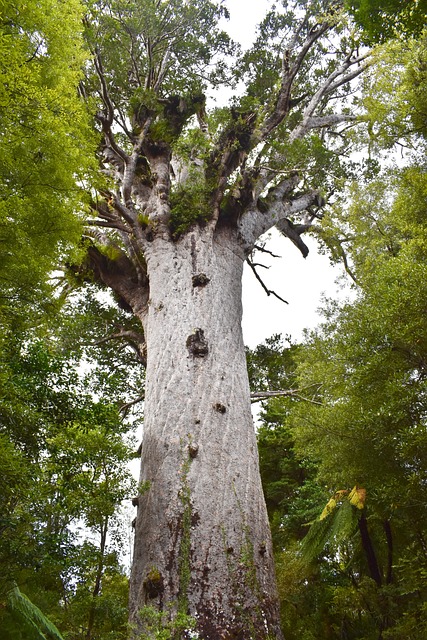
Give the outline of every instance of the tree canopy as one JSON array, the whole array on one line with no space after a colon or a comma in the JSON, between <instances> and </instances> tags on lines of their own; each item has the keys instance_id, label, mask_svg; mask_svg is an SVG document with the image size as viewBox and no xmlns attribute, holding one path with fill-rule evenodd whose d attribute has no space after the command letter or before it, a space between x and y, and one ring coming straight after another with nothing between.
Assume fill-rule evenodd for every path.
<instances>
[{"instance_id":1,"label":"tree canopy","mask_svg":"<svg viewBox=\"0 0 427 640\"><path fill-rule=\"evenodd\" d=\"M93 633L125 637L127 620L127 583L120 551L125 543L119 509L124 498L130 499L135 486L125 466L134 453L134 444L125 441L129 428L117 409L130 398L123 391L121 404L118 393L119 367L109 396L107 389L106 348L97 370L92 364L92 375L83 380L78 370L84 347L92 341L82 323L78 324L77 305L72 303L74 316L60 313L61 299L55 286L65 261L74 261L79 254L88 178L93 173L96 138L91 132L91 116L77 94L87 56L81 35L83 10L79 2L2 3L0 37L2 81L0 87L0 224L1 228L0 289L0 454L2 461L0 524L0 625L2 637L13 639L59 637L58 626L65 638L88 628L88 639ZM102 305L98 305L96 321L101 324ZM95 399L102 385L102 399ZM100 578L103 585L102 598L99 590Z\"/></svg>"},{"instance_id":2,"label":"tree canopy","mask_svg":"<svg viewBox=\"0 0 427 640\"><path fill-rule=\"evenodd\" d=\"M237 47L215 26L219 17L228 15L225 7L208 2L160 3L149 0L134 5L115 3L100 7L94 4L86 18L86 38L95 61L83 84L85 96L92 95L98 104L97 122L102 135L102 167L108 180L92 203L93 215L89 264L99 280L118 289L109 272L114 266L108 256L119 262L122 273L129 271L128 281L146 282L145 264L134 257L143 254L145 241L159 232L176 240L196 222L237 226L248 250L253 247L254 239L274 223L306 254L301 236L337 179L345 173L343 163L345 147L329 135L330 130L354 123L356 115L351 107L351 80L359 77L366 65L366 55L358 54L357 40L346 31L337 7L328 3L304 3L272 8L261 25L253 49L239 55ZM229 107L215 108L205 104L210 91L222 83L234 87L238 81L246 84L244 95L234 99ZM310 209L305 225L294 225L293 221L306 208ZM132 289L121 286L117 294L132 301ZM334 31L338 34L335 45L329 37ZM238 55L230 69L231 54ZM322 63L328 49L329 64ZM277 213L286 199L285 212Z\"/></svg>"},{"instance_id":3,"label":"tree canopy","mask_svg":"<svg viewBox=\"0 0 427 640\"><path fill-rule=\"evenodd\" d=\"M370 43L384 42L393 37L401 38L407 36L419 36L425 27L427 12L427 3L423 0L418 0L414 3L410 0L346 0L346 4L358 25L362 27Z\"/></svg>"}]
</instances>

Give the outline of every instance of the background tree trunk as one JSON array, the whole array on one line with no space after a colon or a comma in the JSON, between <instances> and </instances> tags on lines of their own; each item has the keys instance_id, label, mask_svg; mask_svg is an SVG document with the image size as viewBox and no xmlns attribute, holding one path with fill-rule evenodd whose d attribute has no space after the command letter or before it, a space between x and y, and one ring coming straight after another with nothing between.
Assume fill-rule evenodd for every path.
<instances>
[{"instance_id":1,"label":"background tree trunk","mask_svg":"<svg viewBox=\"0 0 427 640\"><path fill-rule=\"evenodd\" d=\"M213 232L207 227L193 230L175 243L156 237L146 253L151 296L145 326L148 353L145 416L142 455L141 482L146 489L139 497L130 601L131 618L141 632L144 624L137 612L146 605L188 613L196 618L200 638L281 638L269 527L259 473L256 441L250 406L250 396L241 326L241 280L244 256L230 229Z\"/></svg>"}]
</instances>

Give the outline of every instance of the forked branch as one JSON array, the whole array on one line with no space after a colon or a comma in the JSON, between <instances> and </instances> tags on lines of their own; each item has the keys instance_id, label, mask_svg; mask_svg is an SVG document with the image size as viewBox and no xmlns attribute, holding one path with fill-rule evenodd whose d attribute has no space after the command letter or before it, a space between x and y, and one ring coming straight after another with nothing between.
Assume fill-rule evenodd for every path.
<instances>
[{"instance_id":1,"label":"forked branch","mask_svg":"<svg viewBox=\"0 0 427 640\"><path fill-rule=\"evenodd\" d=\"M296 36L293 40L289 48L285 49L283 54L281 83L274 110L266 119L261 127L262 135L262 140L265 140L270 134L285 118L288 114L292 105L290 99L293 83L308 53L316 42L332 27L329 23L325 22L310 30L298 53L292 62L292 56L293 50L296 45ZM304 20L301 26L305 24Z\"/></svg>"},{"instance_id":2,"label":"forked branch","mask_svg":"<svg viewBox=\"0 0 427 640\"><path fill-rule=\"evenodd\" d=\"M114 119L114 106L110 96L100 54L98 49L96 49L94 55L94 66L100 82L101 90L101 96L105 109L104 113L98 113L97 118L101 124L107 145L121 161L126 162L128 157L127 155L116 142L115 137L112 131L112 126Z\"/></svg>"}]
</instances>

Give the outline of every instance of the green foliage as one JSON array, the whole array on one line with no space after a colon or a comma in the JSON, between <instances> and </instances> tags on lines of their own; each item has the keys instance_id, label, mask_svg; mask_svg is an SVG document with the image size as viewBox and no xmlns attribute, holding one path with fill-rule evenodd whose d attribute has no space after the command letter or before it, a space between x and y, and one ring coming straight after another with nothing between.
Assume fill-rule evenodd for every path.
<instances>
[{"instance_id":1,"label":"green foliage","mask_svg":"<svg viewBox=\"0 0 427 640\"><path fill-rule=\"evenodd\" d=\"M86 28L86 37L92 50L97 47L106 69L114 73L114 86L112 96L117 105L127 111L127 101L132 99L140 107L157 110L152 92L158 95L157 81L161 73L166 72L160 88L162 96L200 93L207 83L221 84L227 71L224 57L233 50L229 37L217 27L218 19L227 15L227 9L208 0L192 0L183 4L180 0L159 3L154 0L125 2L112 0L105 4L91 3ZM166 49L170 51L166 69L161 66ZM213 57L218 59L214 69L208 68ZM142 87L141 80L149 77L149 86ZM146 46L150 42L149 56Z\"/></svg>"},{"instance_id":2,"label":"green foliage","mask_svg":"<svg viewBox=\"0 0 427 640\"><path fill-rule=\"evenodd\" d=\"M300 540L306 533L306 523L315 518L320 504L326 499L325 491L313 481L316 473L316 463L296 454L294 446L294 438L289 425L289 418L292 414L294 405L298 400L290 398L272 398L263 402L260 414L261 421L257 433L261 476L272 532L274 548L278 551L291 545L296 540ZM296 365L299 347L283 340L276 334L252 351L247 352L248 371L252 391L283 390L296 388Z\"/></svg>"},{"instance_id":3,"label":"green foliage","mask_svg":"<svg viewBox=\"0 0 427 640\"><path fill-rule=\"evenodd\" d=\"M367 133L369 137L371 153L392 147L396 141L402 139L412 148L420 145L419 135L426 139L427 125L426 101L427 97L427 76L426 72L427 56L427 43L426 36L424 32L419 39L397 40L391 41L376 49L373 55L375 63L364 77L364 89L363 104L367 111L368 131L363 133L365 142Z\"/></svg>"},{"instance_id":4,"label":"green foliage","mask_svg":"<svg viewBox=\"0 0 427 640\"><path fill-rule=\"evenodd\" d=\"M206 157L210 150L208 141L205 134L201 131L199 127L195 128L190 126L185 128L180 137L176 142L173 147L174 152L177 158L186 161L196 158L199 159Z\"/></svg>"},{"instance_id":5,"label":"green foliage","mask_svg":"<svg viewBox=\"0 0 427 640\"><path fill-rule=\"evenodd\" d=\"M248 372L251 389L255 391L266 391L273 388L280 389L292 388L296 382L295 363L295 359L298 349L297 345L293 344L289 335L283 339L280 335L276 334L271 337L266 339L264 344L258 345L254 351L247 350L247 360Z\"/></svg>"},{"instance_id":6,"label":"green foliage","mask_svg":"<svg viewBox=\"0 0 427 640\"><path fill-rule=\"evenodd\" d=\"M178 611L170 618L168 611L160 611L151 606L147 605L138 613L144 630L141 640L178 640L179 638L186 637L196 625L196 620L182 611Z\"/></svg>"},{"instance_id":7,"label":"green foliage","mask_svg":"<svg viewBox=\"0 0 427 640\"><path fill-rule=\"evenodd\" d=\"M405 168L384 171L368 184L354 185L352 203L345 209L337 209L332 235L344 237L347 261L358 284L356 300L339 305L331 303L325 310L325 323L310 335L307 345L299 350L297 376L301 387L317 384L316 405L296 404L289 421L296 454L316 461L318 482L329 487L334 496L320 518L315 521L303 542L303 550L322 571L334 570L332 610L341 620L349 638L375 638L381 630L383 637L400 638L403 628L414 639L422 638L425 612L414 593L425 593L417 568L425 569L424 536L427 514L421 497L426 471L426 460L423 451L427 450L425 415L427 343L424 311L427 299L426 280L426 254L427 242L425 222L426 178L424 167L413 163ZM366 508L358 511L337 489L356 485L366 489ZM363 608L366 601L371 602L368 612ZM416 619L423 620L417 629Z\"/></svg>"},{"instance_id":8,"label":"green foliage","mask_svg":"<svg viewBox=\"0 0 427 640\"><path fill-rule=\"evenodd\" d=\"M383 42L388 39L396 37L401 38L413 35L418 36L425 27L427 15L427 2L423 0L412 1L392 0L346 0L345 5L353 16L357 24L363 28L367 43Z\"/></svg>"},{"instance_id":9,"label":"green foliage","mask_svg":"<svg viewBox=\"0 0 427 640\"><path fill-rule=\"evenodd\" d=\"M82 550L75 554L76 568L80 570L78 576L78 583L71 595L69 605L61 617L61 627L66 638L74 638L83 629L87 629L88 625L89 612L94 610L94 622L91 632L91 637L107 640L128 640L128 595L129 589L128 578L118 564L117 558L113 556L106 558L102 579L102 590L95 599L92 592L95 570L94 561L98 560L94 549L88 548ZM83 566L82 560L84 556L87 565Z\"/></svg>"},{"instance_id":10,"label":"green foliage","mask_svg":"<svg viewBox=\"0 0 427 640\"><path fill-rule=\"evenodd\" d=\"M357 530L358 519L360 514L357 507L352 503L348 492L340 491L334 498L330 499L326 506L318 518L312 523L307 533L302 542L301 548L303 559L309 562L313 561L328 548L329 553L338 554L342 551L342 547L347 545Z\"/></svg>"},{"instance_id":11,"label":"green foliage","mask_svg":"<svg viewBox=\"0 0 427 640\"><path fill-rule=\"evenodd\" d=\"M252 48L245 53L238 67L239 77L244 80L247 87L249 96L257 99L261 107L268 108L275 99L275 92L279 86L283 51L282 46L284 41L291 40L294 35L295 25L304 11L306 18L300 28L298 36L304 38L314 26L323 22L327 22L336 26L339 33L341 19L339 2L328 2L323 0L309 1L302 0L279 3L271 7L257 29L257 37ZM324 43L319 42L312 50L304 62L302 72L296 80L294 97L301 96L313 80L318 82L321 77L328 72L328 64L318 65L319 56L326 51Z\"/></svg>"},{"instance_id":12,"label":"green foliage","mask_svg":"<svg viewBox=\"0 0 427 640\"><path fill-rule=\"evenodd\" d=\"M137 491L139 495L143 495L148 492L151 486L151 482L148 480L141 482L138 484Z\"/></svg>"},{"instance_id":13,"label":"green foliage","mask_svg":"<svg viewBox=\"0 0 427 640\"><path fill-rule=\"evenodd\" d=\"M69 302L73 312L51 318L50 335L40 321L40 309L58 310L60 302L46 282L49 272L77 248L87 183L94 184L92 159L96 141L85 108L76 95L85 68L84 88L101 109L106 105L81 40L82 8L77 0L19 3L3 0L0 27L0 60L3 82L0 88L0 220L2 244L0 294L0 450L2 461L0 500L0 574L3 585L15 579L29 597L14 589L0 593L0 625L12 638L61 637L44 610L69 639L82 636L111 640L126 638L127 579L117 557L124 542L117 507L135 489L124 467L133 454L127 440L128 426L119 413L144 385L131 357L140 344L136 322L93 295L93 286ZM285 346L276 336L248 356L250 377L256 389L310 388L315 404L291 397L263 402L259 432L260 464L278 561L278 572L287 637L302 640L337 638L422 638L426 632L425 489L427 335L424 318L427 301L426 173L420 162L392 172L380 171L375 159L368 158L364 182L351 188L352 205L324 222L323 240L341 257L343 237L352 239L347 257L360 288L356 302L328 308L325 323L303 347ZM228 11L220 4L208 0L90 2L85 9L84 29L87 46L102 62L116 114L117 139L128 152L149 115L153 119L147 137L149 144L166 144L189 170L188 180L170 194L171 226L175 238L211 215L212 176L206 177L201 167L215 141L233 158L259 141L259 116L273 108L281 78L283 41L292 37L296 18L304 8L309 11L297 37L305 37L315 25L326 21L336 28L335 40L315 44L294 83L290 116L277 130L277 139L260 149L258 164L282 176L298 169L313 186L331 192L351 175L353 168L343 157L348 139L332 143L321 133L290 143L291 130L300 122L304 97L334 69L330 50L357 48L352 35L344 31L340 4L321 1L286 3L283 11L273 6L260 26L257 41L230 73L225 57L237 49L216 24ZM401 138L421 147L419 136L426 136L426 42L424 37L391 42L378 51L363 96L371 154ZM191 504L184 465L180 498L183 509L180 568L182 599L175 615L145 607L142 614L148 638L179 638L196 624L186 613L190 546ZM347 3L371 40L384 40L397 31L420 35L426 3L362 2ZM240 80L247 84L247 96L206 116L201 93L209 86ZM104 326L131 338L118 364L111 365L113 351ZM241 558L250 583L253 548L243 544ZM339 487L366 486L369 503L362 508L358 491L344 494ZM339 97L351 112L354 105L350 87L342 85ZM194 115L206 117L210 135L193 126ZM224 190L230 200L240 176ZM103 251L111 261L118 257L117 249ZM90 371L82 376L78 366L90 362ZM12 629L11 610L22 625ZM372 579L372 565L378 568L379 580ZM333 112L326 99L323 115ZM329 495L333 498L316 519ZM130 117L132 133L125 131Z\"/></svg>"},{"instance_id":14,"label":"green foliage","mask_svg":"<svg viewBox=\"0 0 427 640\"><path fill-rule=\"evenodd\" d=\"M63 311L55 320L55 331L60 337L61 353L76 361L80 360L90 365L86 373L82 373L82 377L93 393L124 411L123 406L128 405L127 413L131 413L133 419L140 418L140 405L131 403L142 394L144 387L144 374L139 361L139 349L143 336L141 324L127 312L123 311L103 292L99 293L95 285L89 284L80 291L71 291L64 302ZM50 317L50 323L53 328L54 318Z\"/></svg>"},{"instance_id":15,"label":"green foliage","mask_svg":"<svg viewBox=\"0 0 427 640\"><path fill-rule=\"evenodd\" d=\"M12 638L24 638L27 640L45 640L48 638L52 640L64 640L62 636L54 624L43 614L41 610L30 601L16 585L7 592L7 608L11 621L6 620L6 636L7 640L12 640Z\"/></svg>"},{"instance_id":16,"label":"green foliage","mask_svg":"<svg viewBox=\"0 0 427 640\"><path fill-rule=\"evenodd\" d=\"M425 632L425 586L421 577L426 572L424 533L427 515L422 497L427 465L424 453L427 449L425 416L427 344L425 321L426 293L426 176L423 158L400 169L374 171L375 177L352 186L350 205L336 204L333 218L326 219L325 234L342 242L334 247L344 248L348 267L356 282L356 298L351 302L327 304L324 325L308 336L307 343L293 350L293 366L279 348L266 355L258 384L278 388L311 389L313 403L274 398L268 401L259 432L261 469L275 542L279 545L277 567L284 628L288 638L373 638L381 637L421 639ZM288 527L293 508L298 509L300 528ZM304 486L312 516L298 499ZM360 499L361 486L366 490L366 502ZM325 489L333 498L320 497ZM357 487L344 493L342 487ZM308 482L315 488L310 494ZM293 507L286 505L290 497Z\"/></svg>"},{"instance_id":17,"label":"green foliage","mask_svg":"<svg viewBox=\"0 0 427 640\"><path fill-rule=\"evenodd\" d=\"M77 89L86 55L81 41L81 26L82 8L78 0L71 0L64 4L55 0L43 0L43 2L3 2L0 26L0 66L2 78L0 89L0 217L2 245L8 249L1 253L0 263L2 296L0 311L31 301L43 304L42 282L46 274L71 249L81 233L79 216L73 211L81 209L83 182L92 168L94 142L85 108L77 97Z\"/></svg>"},{"instance_id":18,"label":"green foliage","mask_svg":"<svg viewBox=\"0 0 427 640\"><path fill-rule=\"evenodd\" d=\"M121 420L116 407L111 404L94 400L91 389L78 375L77 366L58 350L58 343L31 339L27 336L16 335L1 353L7 374L1 381L0 426L0 447L6 470L1 479L0 524L0 574L3 585L15 580L34 604L47 614L64 635L82 626L87 626L89 613L94 607L94 584L102 566L102 594L95 599L95 628L102 638L126 638L127 602L127 581L119 565L118 556L125 543L118 508L124 498L130 498L135 488L126 467L134 449L123 441L129 426ZM9 628L9 614L0 606L0 628ZM98 545L108 528L111 542L105 548ZM91 542L84 539L90 531ZM2 602L7 594L0 593Z\"/></svg>"}]
</instances>

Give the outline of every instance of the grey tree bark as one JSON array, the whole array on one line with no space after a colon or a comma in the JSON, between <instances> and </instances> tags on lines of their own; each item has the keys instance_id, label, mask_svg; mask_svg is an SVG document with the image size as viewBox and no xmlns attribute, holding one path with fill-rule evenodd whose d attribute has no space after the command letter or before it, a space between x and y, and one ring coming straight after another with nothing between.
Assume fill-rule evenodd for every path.
<instances>
[{"instance_id":1,"label":"grey tree bark","mask_svg":"<svg viewBox=\"0 0 427 640\"><path fill-rule=\"evenodd\" d=\"M87 265L95 279L113 290L120 303L142 321L146 345L132 334L126 336L147 366L141 476L130 597L130 618L138 637L149 637L147 619L156 610L173 620L176 613L193 615L200 638L207 640L281 638L270 534L260 480L241 325L241 280L243 264L261 235L275 226L307 256L301 235L310 228L325 203L318 180L313 181L308 159L299 161L297 152L316 130L317 140L342 139L355 116L348 113L346 86L367 67L367 54L360 55L352 36L340 42L335 29L341 30L341 3L303 3L295 15L277 23L278 32L270 40L278 58L270 64L274 80L260 68L258 81L249 72L248 100L229 108L223 122L209 121L204 96L181 85L181 73L189 73L188 87L198 86L199 70L194 41L187 35L202 26L199 41L209 49L213 27L199 19L200 2L164 3L149 0L134 5L129 20L119 11L116 23L108 18L105 29L120 29L121 43L127 43L128 73L120 63L116 74L108 42L120 42L116 32L93 47L94 70L99 82L97 119L102 132L101 167L109 185L92 200ZM142 12L138 23L132 16L139 6L151 9L152 21ZM204 9L211 11L213 4L205 1ZM104 70L104 59L113 68ZM186 52L181 67L180 51ZM186 23L181 17L189 10Z\"/></svg>"},{"instance_id":2,"label":"grey tree bark","mask_svg":"<svg viewBox=\"0 0 427 640\"><path fill-rule=\"evenodd\" d=\"M270 533L259 473L255 432L251 414L249 389L241 327L241 277L245 256L235 235L206 227L194 229L174 244L156 238L147 251L147 266L152 294L144 322L148 350L145 415L142 451L141 483L148 488L139 499L131 588L131 618L137 622L139 610L145 605L171 606L195 617L200 638L281 638Z\"/></svg>"}]
</instances>

